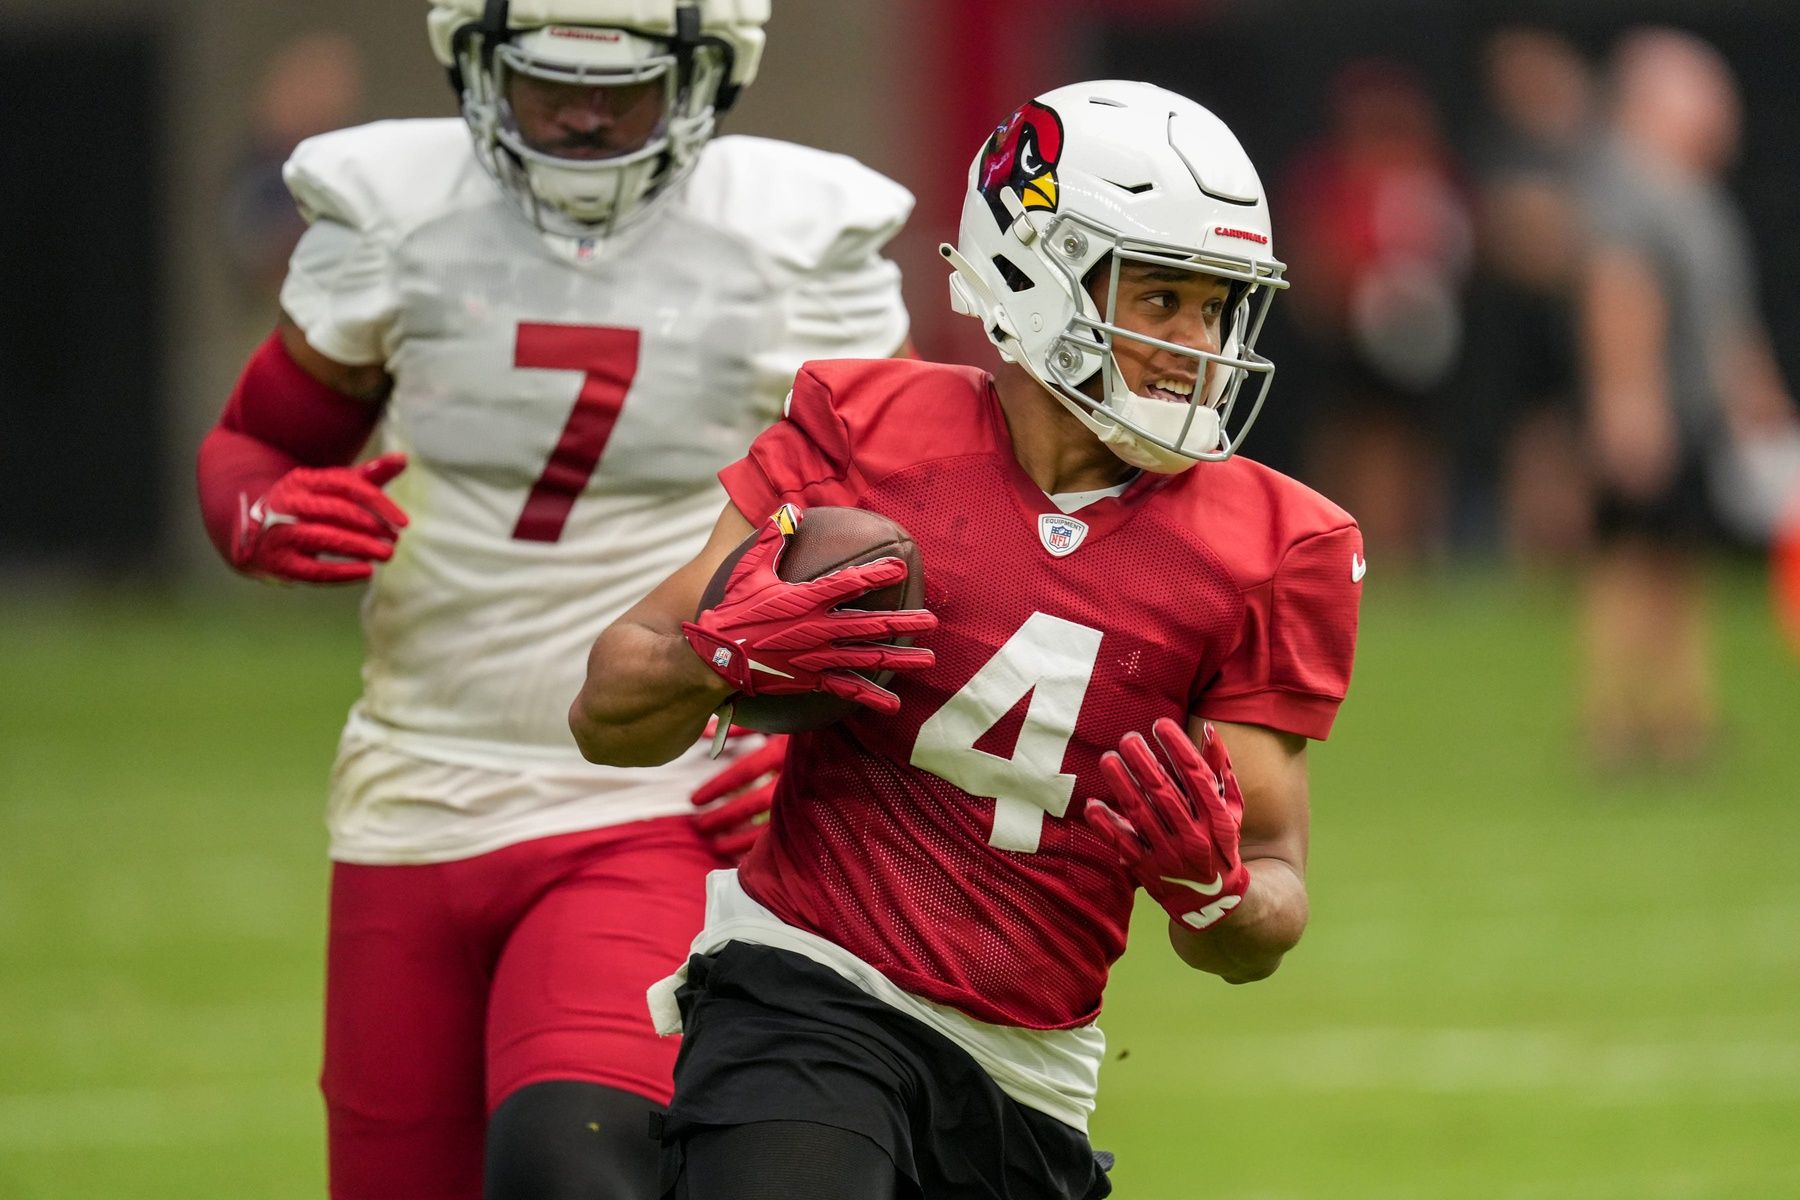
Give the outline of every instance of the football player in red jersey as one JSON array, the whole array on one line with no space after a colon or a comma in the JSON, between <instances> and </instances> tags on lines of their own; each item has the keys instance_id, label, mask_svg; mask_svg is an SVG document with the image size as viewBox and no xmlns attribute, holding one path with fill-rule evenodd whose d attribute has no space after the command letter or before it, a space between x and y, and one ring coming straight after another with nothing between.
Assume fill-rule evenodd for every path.
<instances>
[{"instance_id":1,"label":"football player in red jersey","mask_svg":"<svg viewBox=\"0 0 1800 1200\"><path fill-rule=\"evenodd\" d=\"M651 762L678 751L731 693L829 691L863 705L854 717L794 739L770 831L739 868L710 877L707 924L686 967L649 993L661 1028L686 1030L665 1137L665 1184L676 1197L1102 1196L1109 1184L1085 1137L1104 1041L1094 1022L1140 886L1168 910L1173 948L1191 966L1242 983L1270 975L1305 927L1308 740L1325 738L1349 683L1364 557L1356 523L1322 496L1237 454L1273 371L1254 346L1272 293L1285 286L1257 173L1229 130L1200 105L1144 83L1104 82L1059 88L1018 109L975 158L953 264L953 303L981 321L1003 357L997 372L924 362L818 361L800 371L784 419L721 475L731 498L708 547L598 638L570 722L579 744L597 762ZM845 614L837 605L902 573L893 559L785 584L774 572L795 513L810 505L859 505L904 525L922 551L926 611ZM712 609L693 613L714 568L773 511ZM891 668L890 691L849 672Z\"/></svg>"}]
</instances>

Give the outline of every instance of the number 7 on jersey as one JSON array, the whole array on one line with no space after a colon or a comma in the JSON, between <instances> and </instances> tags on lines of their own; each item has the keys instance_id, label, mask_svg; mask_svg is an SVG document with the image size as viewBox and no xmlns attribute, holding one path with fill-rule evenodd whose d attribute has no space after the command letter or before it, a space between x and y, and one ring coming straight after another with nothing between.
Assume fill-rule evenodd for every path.
<instances>
[{"instance_id":1,"label":"number 7 on jersey","mask_svg":"<svg viewBox=\"0 0 1800 1200\"><path fill-rule=\"evenodd\" d=\"M582 371L584 376L575 404L541 473L532 487L511 536L516 540L558 542L575 502L593 475L615 426L639 362L640 332L634 329L541 323L522 323L518 326L514 363L516 367Z\"/></svg>"}]
</instances>

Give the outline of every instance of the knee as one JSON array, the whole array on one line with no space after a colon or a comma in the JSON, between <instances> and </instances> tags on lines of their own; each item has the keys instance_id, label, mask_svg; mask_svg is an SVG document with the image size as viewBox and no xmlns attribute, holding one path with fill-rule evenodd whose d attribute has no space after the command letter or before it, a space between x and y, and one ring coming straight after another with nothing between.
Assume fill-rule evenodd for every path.
<instances>
[{"instance_id":1,"label":"knee","mask_svg":"<svg viewBox=\"0 0 1800 1200\"><path fill-rule=\"evenodd\" d=\"M651 1115L659 1107L645 1097L587 1082L555 1080L526 1085L506 1098L490 1117L487 1138L485 1200L654 1200L658 1196L659 1147L650 1130Z\"/></svg>"}]
</instances>

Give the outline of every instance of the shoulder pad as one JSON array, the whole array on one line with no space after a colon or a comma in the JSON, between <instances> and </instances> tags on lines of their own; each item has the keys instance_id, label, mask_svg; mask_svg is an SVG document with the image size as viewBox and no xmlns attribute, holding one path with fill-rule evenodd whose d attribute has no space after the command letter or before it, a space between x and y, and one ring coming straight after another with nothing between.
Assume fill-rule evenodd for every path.
<instances>
[{"instance_id":1,"label":"shoulder pad","mask_svg":"<svg viewBox=\"0 0 1800 1200\"><path fill-rule=\"evenodd\" d=\"M1291 548L1321 535L1357 527L1353 517L1330 499L1299 481L1244 456L1238 455L1223 463L1201 463L1176 477L1188 497L1185 518L1191 527L1199 531L1245 588L1255 587L1272 577Z\"/></svg>"},{"instance_id":2,"label":"shoulder pad","mask_svg":"<svg viewBox=\"0 0 1800 1200\"><path fill-rule=\"evenodd\" d=\"M907 359L824 360L805 363L795 380L788 417L824 429L820 415L825 413L843 430L838 436L855 449L855 456L867 479L879 478L890 470L933 459L998 448L984 402L990 378L977 368Z\"/></svg>"},{"instance_id":3,"label":"shoulder pad","mask_svg":"<svg viewBox=\"0 0 1800 1200\"><path fill-rule=\"evenodd\" d=\"M801 373L838 395L856 392L891 394L924 391L949 397L951 402L962 404L983 393L987 385L987 374L976 367L910 358L886 358L882 359L847 359L810 361L801 367Z\"/></svg>"},{"instance_id":4,"label":"shoulder pad","mask_svg":"<svg viewBox=\"0 0 1800 1200\"><path fill-rule=\"evenodd\" d=\"M1242 469L1255 480L1255 485L1265 494L1267 507L1292 540L1298 540L1356 525L1354 518L1345 509L1308 485L1251 459L1242 459Z\"/></svg>"},{"instance_id":5,"label":"shoulder pad","mask_svg":"<svg viewBox=\"0 0 1800 1200\"><path fill-rule=\"evenodd\" d=\"M459 118L383 121L315 136L300 143L284 167L283 178L307 221L326 218L376 236L399 237L456 205L493 198L495 190L475 159L468 128Z\"/></svg>"},{"instance_id":6,"label":"shoulder pad","mask_svg":"<svg viewBox=\"0 0 1800 1200\"><path fill-rule=\"evenodd\" d=\"M683 204L692 216L747 240L769 259L793 271L807 272L851 266L870 260L907 220L915 200L906 188L848 156L765 138L729 135L708 143L685 191Z\"/></svg>"}]
</instances>

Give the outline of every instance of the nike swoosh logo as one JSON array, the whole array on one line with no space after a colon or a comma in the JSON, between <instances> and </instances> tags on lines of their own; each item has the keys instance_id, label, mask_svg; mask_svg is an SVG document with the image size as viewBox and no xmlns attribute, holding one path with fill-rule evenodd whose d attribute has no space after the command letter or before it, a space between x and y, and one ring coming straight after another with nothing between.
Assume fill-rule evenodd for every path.
<instances>
[{"instance_id":1,"label":"nike swoosh logo","mask_svg":"<svg viewBox=\"0 0 1800 1200\"><path fill-rule=\"evenodd\" d=\"M1353 583L1360 583L1366 574L1367 568L1367 561L1358 554L1353 553L1351 567L1351 578Z\"/></svg>"},{"instance_id":2,"label":"nike swoosh logo","mask_svg":"<svg viewBox=\"0 0 1800 1200\"><path fill-rule=\"evenodd\" d=\"M1215 896L1220 894L1224 888L1222 874L1218 874L1210 884L1202 884L1194 881L1172 877L1164 876L1158 877L1164 882L1181 886L1191 889L1205 896Z\"/></svg>"},{"instance_id":3,"label":"nike swoosh logo","mask_svg":"<svg viewBox=\"0 0 1800 1200\"><path fill-rule=\"evenodd\" d=\"M785 678L795 678L790 674L760 663L750 658L747 663L750 669Z\"/></svg>"},{"instance_id":4,"label":"nike swoosh logo","mask_svg":"<svg viewBox=\"0 0 1800 1200\"><path fill-rule=\"evenodd\" d=\"M264 529L280 524L298 523L295 517L287 514L267 511L263 498L258 498L247 510L247 520L257 528Z\"/></svg>"}]
</instances>

